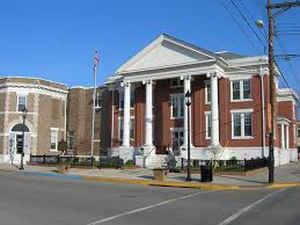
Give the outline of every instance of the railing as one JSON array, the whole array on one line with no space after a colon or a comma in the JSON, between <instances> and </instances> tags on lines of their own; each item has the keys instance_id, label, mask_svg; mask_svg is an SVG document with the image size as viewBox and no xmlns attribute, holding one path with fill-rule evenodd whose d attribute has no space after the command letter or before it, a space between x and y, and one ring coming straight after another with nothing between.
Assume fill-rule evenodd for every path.
<instances>
[{"instance_id":1,"label":"railing","mask_svg":"<svg viewBox=\"0 0 300 225\"><path fill-rule=\"evenodd\" d=\"M58 164L68 162L70 163L72 167L91 167L112 168L121 168L124 166L124 162L121 158L117 157L110 157L112 158L105 157L101 157L99 161L96 161L94 157L88 156L77 156L55 155L30 155L30 164L35 165L52 165L54 166Z\"/></svg>"},{"instance_id":2,"label":"railing","mask_svg":"<svg viewBox=\"0 0 300 225\"><path fill-rule=\"evenodd\" d=\"M30 164L37 165L56 165L62 163L68 162L70 163L72 167L91 167L95 165L96 164L95 161L94 157L88 156L75 156L55 155L30 155Z\"/></svg>"},{"instance_id":3,"label":"railing","mask_svg":"<svg viewBox=\"0 0 300 225\"><path fill-rule=\"evenodd\" d=\"M218 172L219 171L235 171L246 172L252 170L261 168L269 166L268 165L268 159L266 158L258 158L254 159L250 159L238 160L234 159L228 160L212 160L214 161L208 160L192 160L192 170L199 170L201 165L210 165L212 164L214 168L214 171Z\"/></svg>"}]
</instances>

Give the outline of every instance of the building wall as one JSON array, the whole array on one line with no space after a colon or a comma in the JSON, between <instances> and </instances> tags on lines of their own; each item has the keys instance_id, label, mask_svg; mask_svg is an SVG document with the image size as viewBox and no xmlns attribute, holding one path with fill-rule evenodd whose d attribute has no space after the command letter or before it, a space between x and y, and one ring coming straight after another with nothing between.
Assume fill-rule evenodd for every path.
<instances>
[{"instance_id":1,"label":"building wall","mask_svg":"<svg viewBox=\"0 0 300 225\"><path fill-rule=\"evenodd\" d=\"M39 95L39 108L38 115L39 113L38 122L38 149L37 154L57 154L58 152L50 149L50 134L51 128L58 128L58 142L65 139L65 101L58 99L45 95Z\"/></svg>"},{"instance_id":2,"label":"building wall","mask_svg":"<svg viewBox=\"0 0 300 225\"><path fill-rule=\"evenodd\" d=\"M74 137L73 140L73 150L75 154L82 155L90 155L91 153L92 120L93 92L93 88L87 88L79 87L77 88L71 88L69 92L68 101L68 130L73 132ZM110 139L110 133L108 136L109 128L109 121L111 121L108 116L110 111L107 111L107 106L111 106L111 96L109 91L104 92L101 88L98 88L97 91L100 95L101 100L103 105L101 109L96 110L95 114L94 139L94 155L99 155L101 150L103 153L109 145ZM106 118L105 121L105 127L102 123L102 118Z\"/></svg>"},{"instance_id":3,"label":"building wall","mask_svg":"<svg viewBox=\"0 0 300 225\"><path fill-rule=\"evenodd\" d=\"M253 148L257 152L261 151L263 140L261 86L261 76L253 74L251 78L251 93L252 97L250 101L231 102L230 79L222 77L218 80L219 90L219 120L220 144L227 149L249 149ZM183 87L170 87L170 80L157 80L153 86L153 127L154 131L153 138L153 142L159 151L171 145L171 129L175 127L183 127L184 123L183 119L171 120L171 104L170 95L176 93L183 93ZM204 74L193 76L191 84L192 93L191 120L191 127L192 145L195 151L200 151L207 148L210 144L210 140L206 138L206 123L205 112L210 111L210 104L205 103L205 84L210 83L210 79ZM135 142L131 145L137 148L144 145L145 131L145 85L137 84L135 86L134 112L135 122ZM231 110L236 110L238 109L252 109L252 133L253 138L245 139L236 139L232 138L232 131ZM270 116L269 85L268 76L265 74L264 79L265 125L265 146L268 147L268 130L270 126ZM118 126L119 126L118 119L123 114L118 109L119 96L118 91L114 91L115 101L113 116L113 147L119 147ZM276 104L277 109L275 113L294 122L292 110L293 105L292 102L281 102ZM276 136L275 147L281 148L281 134L280 127L276 126ZM293 141L293 124L290 124L289 144L290 148L294 148Z\"/></svg>"},{"instance_id":4,"label":"building wall","mask_svg":"<svg viewBox=\"0 0 300 225\"><path fill-rule=\"evenodd\" d=\"M59 128L58 138L64 137L65 129L65 104L67 89L64 85L53 82L40 79L21 77L0 78L0 113L0 126L1 140L0 144L1 148L0 152L2 160L7 161L8 159L9 141L9 137L11 130L15 125L23 122L23 112L18 112L17 105L17 97L20 95L26 95L26 107L27 111L25 120L25 124L29 129L31 136L29 153L25 157L25 163L29 158L29 154L50 154L50 127L55 127Z\"/></svg>"}]
</instances>

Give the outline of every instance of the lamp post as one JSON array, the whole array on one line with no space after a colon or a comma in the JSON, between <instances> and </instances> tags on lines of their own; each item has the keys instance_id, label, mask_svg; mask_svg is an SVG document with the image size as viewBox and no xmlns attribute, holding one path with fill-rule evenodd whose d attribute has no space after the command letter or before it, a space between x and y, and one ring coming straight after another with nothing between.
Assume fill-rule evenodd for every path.
<instances>
[{"instance_id":1,"label":"lamp post","mask_svg":"<svg viewBox=\"0 0 300 225\"><path fill-rule=\"evenodd\" d=\"M188 136L187 141L187 174L186 181L191 181L192 179L191 180L190 163L190 110L191 102L190 98L191 94L189 90L188 90L185 95L186 101L185 103L187 107L187 118L188 122L187 123L187 127L188 131L187 132Z\"/></svg>"},{"instance_id":2,"label":"lamp post","mask_svg":"<svg viewBox=\"0 0 300 225\"><path fill-rule=\"evenodd\" d=\"M24 107L22 111L22 115L23 123L22 121L23 126L22 127L22 141L23 143L21 155L21 160L19 170L24 170L23 162L24 154L25 140L24 142L25 137L24 139L25 133L25 123L27 111L26 107Z\"/></svg>"}]
</instances>

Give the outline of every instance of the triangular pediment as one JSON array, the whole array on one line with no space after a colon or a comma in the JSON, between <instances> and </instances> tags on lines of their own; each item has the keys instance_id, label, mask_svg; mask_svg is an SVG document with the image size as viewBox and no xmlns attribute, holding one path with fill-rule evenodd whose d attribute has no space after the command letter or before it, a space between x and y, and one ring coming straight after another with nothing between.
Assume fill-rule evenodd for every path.
<instances>
[{"instance_id":1,"label":"triangular pediment","mask_svg":"<svg viewBox=\"0 0 300 225\"><path fill-rule=\"evenodd\" d=\"M130 59L117 70L118 73L125 73L129 72L150 70L170 67L191 64L216 58L211 54L209 52L196 47L181 41L165 35L161 35L142 50L138 54L134 56Z\"/></svg>"}]
</instances>

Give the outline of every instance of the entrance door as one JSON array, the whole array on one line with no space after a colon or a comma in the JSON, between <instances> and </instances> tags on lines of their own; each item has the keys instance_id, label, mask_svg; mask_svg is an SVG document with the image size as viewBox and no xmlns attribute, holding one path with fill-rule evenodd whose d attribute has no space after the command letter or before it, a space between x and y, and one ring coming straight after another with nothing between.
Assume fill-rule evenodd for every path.
<instances>
[{"instance_id":1,"label":"entrance door","mask_svg":"<svg viewBox=\"0 0 300 225\"><path fill-rule=\"evenodd\" d=\"M25 157L27 160L29 159L31 143L30 141L31 139L31 134L27 126L22 124L17 124L12 128L10 133L9 136L9 142L8 157L9 163L14 164L19 164L21 159L21 154L17 154L17 144L21 144L23 133L24 130L24 146L23 150L25 155Z\"/></svg>"}]
</instances>

